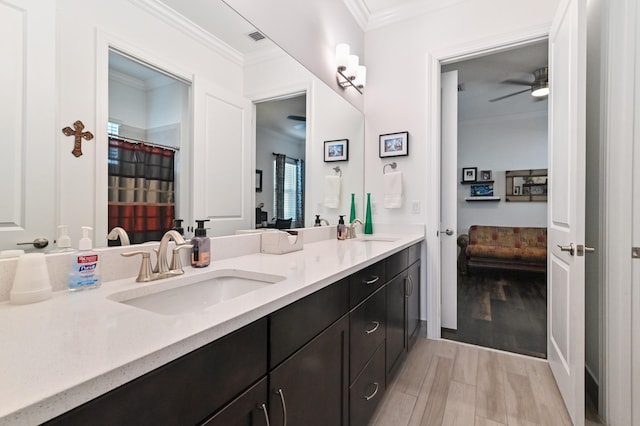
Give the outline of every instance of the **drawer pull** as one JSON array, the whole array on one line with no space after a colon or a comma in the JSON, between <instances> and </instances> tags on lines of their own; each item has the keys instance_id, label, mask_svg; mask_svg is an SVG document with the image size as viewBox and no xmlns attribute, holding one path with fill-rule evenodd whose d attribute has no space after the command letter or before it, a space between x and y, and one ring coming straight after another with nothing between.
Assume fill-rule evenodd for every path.
<instances>
[{"instance_id":1,"label":"drawer pull","mask_svg":"<svg viewBox=\"0 0 640 426\"><path fill-rule=\"evenodd\" d=\"M363 396L364 399L368 401L375 397L379 389L379 385L378 382L374 382L373 385L375 385L375 389L373 393L371 395L367 396Z\"/></svg>"},{"instance_id":2,"label":"drawer pull","mask_svg":"<svg viewBox=\"0 0 640 426\"><path fill-rule=\"evenodd\" d=\"M269 416L268 415L266 404L262 403L258 408L262 410L264 414L265 418L266 426L270 426Z\"/></svg>"},{"instance_id":3,"label":"drawer pull","mask_svg":"<svg viewBox=\"0 0 640 426\"><path fill-rule=\"evenodd\" d=\"M283 392L281 388L274 393L279 394L281 401L283 412L283 426L286 426L287 424L287 412L285 400Z\"/></svg>"},{"instance_id":4,"label":"drawer pull","mask_svg":"<svg viewBox=\"0 0 640 426\"><path fill-rule=\"evenodd\" d=\"M408 282L408 287L406 287L405 293L405 297L407 297L407 298L412 296L414 288L412 277L410 274L405 280L405 282Z\"/></svg>"},{"instance_id":5,"label":"drawer pull","mask_svg":"<svg viewBox=\"0 0 640 426\"><path fill-rule=\"evenodd\" d=\"M373 275L371 280L362 280L363 284L368 285L370 285L376 283L378 280L379 282L380 277L378 276Z\"/></svg>"},{"instance_id":6,"label":"drawer pull","mask_svg":"<svg viewBox=\"0 0 640 426\"><path fill-rule=\"evenodd\" d=\"M366 330L365 331L366 334L370 334L376 331L379 327L380 323L377 321L372 321L372 324L374 324L374 327L372 329Z\"/></svg>"}]
</instances>

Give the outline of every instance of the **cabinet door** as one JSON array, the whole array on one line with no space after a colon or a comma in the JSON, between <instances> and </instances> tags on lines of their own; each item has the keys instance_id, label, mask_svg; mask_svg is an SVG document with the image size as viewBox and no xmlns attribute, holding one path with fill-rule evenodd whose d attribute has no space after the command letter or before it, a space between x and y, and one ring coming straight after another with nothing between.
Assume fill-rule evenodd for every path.
<instances>
[{"instance_id":1,"label":"cabinet door","mask_svg":"<svg viewBox=\"0 0 640 426\"><path fill-rule=\"evenodd\" d=\"M405 270L387 283L386 289L387 293L387 323L386 346L386 369L388 377L392 376L395 372L395 369L400 365L406 350L406 302L405 298L406 294L406 285L407 271Z\"/></svg>"},{"instance_id":2,"label":"cabinet door","mask_svg":"<svg viewBox=\"0 0 640 426\"><path fill-rule=\"evenodd\" d=\"M204 423L203 426L265 426L269 424L268 419L266 400L267 394L267 378L265 377L260 381Z\"/></svg>"},{"instance_id":3,"label":"cabinet door","mask_svg":"<svg viewBox=\"0 0 640 426\"><path fill-rule=\"evenodd\" d=\"M349 320L348 316L345 316L314 339L270 373L269 405L271 424L279 426L285 424L285 415L287 425L301 425L336 426L348 424Z\"/></svg>"},{"instance_id":4,"label":"cabinet door","mask_svg":"<svg viewBox=\"0 0 640 426\"><path fill-rule=\"evenodd\" d=\"M408 273L407 314L408 349L411 349L419 333L420 325L420 275L421 271L420 262L419 260L409 267Z\"/></svg>"}]
</instances>

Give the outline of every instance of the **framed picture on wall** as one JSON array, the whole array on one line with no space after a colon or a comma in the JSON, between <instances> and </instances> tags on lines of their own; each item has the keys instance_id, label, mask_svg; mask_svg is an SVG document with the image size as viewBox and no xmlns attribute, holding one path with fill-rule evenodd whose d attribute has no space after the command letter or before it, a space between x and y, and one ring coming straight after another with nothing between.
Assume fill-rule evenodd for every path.
<instances>
[{"instance_id":1,"label":"framed picture on wall","mask_svg":"<svg viewBox=\"0 0 640 426\"><path fill-rule=\"evenodd\" d=\"M408 144L409 140L408 136L408 132L399 132L379 135L379 158L401 156L408 156Z\"/></svg>"},{"instance_id":2,"label":"framed picture on wall","mask_svg":"<svg viewBox=\"0 0 640 426\"><path fill-rule=\"evenodd\" d=\"M348 161L348 139L343 139L339 140L325 141L324 143L324 162Z\"/></svg>"},{"instance_id":3,"label":"framed picture on wall","mask_svg":"<svg viewBox=\"0 0 640 426\"><path fill-rule=\"evenodd\" d=\"M476 182L477 180L477 167L465 167L467 168L462 168L462 182Z\"/></svg>"},{"instance_id":4,"label":"framed picture on wall","mask_svg":"<svg viewBox=\"0 0 640 426\"><path fill-rule=\"evenodd\" d=\"M492 180L492 171L490 170L482 170L480 174L481 174L481 180L484 181L488 181Z\"/></svg>"}]
</instances>

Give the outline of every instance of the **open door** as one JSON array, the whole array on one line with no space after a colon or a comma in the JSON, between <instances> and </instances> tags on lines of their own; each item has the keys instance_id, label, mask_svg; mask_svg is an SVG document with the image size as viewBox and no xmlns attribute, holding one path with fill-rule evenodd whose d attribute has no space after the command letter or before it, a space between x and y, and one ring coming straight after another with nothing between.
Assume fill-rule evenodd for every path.
<instances>
[{"instance_id":1,"label":"open door","mask_svg":"<svg viewBox=\"0 0 640 426\"><path fill-rule=\"evenodd\" d=\"M548 319L547 342L548 360L569 414L575 425L584 425L585 328L585 256L585 92L586 70L586 0L564 0L558 8L549 36L549 157L550 171L549 175L548 282Z\"/></svg>"},{"instance_id":2,"label":"open door","mask_svg":"<svg viewBox=\"0 0 640 426\"><path fill-rule=\"evenodd\" d=\"M441 133L442 137L441 150L441 198L440 229L439 233L441 248L441 326L448 329L457 330L457 269L456 265L457 253L457 235L455 231L457 227L457 155L458 143L457 136L458 116L458 70L446 72L441 74L442 96L442 114Z\"/></svg>"}]
</instances>

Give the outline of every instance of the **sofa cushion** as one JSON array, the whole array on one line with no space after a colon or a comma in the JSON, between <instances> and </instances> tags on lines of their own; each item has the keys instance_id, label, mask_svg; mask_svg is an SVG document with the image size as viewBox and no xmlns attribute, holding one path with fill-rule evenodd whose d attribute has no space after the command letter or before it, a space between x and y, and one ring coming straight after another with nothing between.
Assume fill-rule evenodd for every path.
<instances>
[{"instance_id":1,"label":"sofa cushion","mask_svg":"<svg viewBox=\"0 0 640 426\"><path fill-rule=\"evenodd\" d=\"M471 257L488 258L523 261L539 263L546 263L547 253L546 249L534 248L518 248L500 247L476 244L467 246L467 256Z\"/></svg>"}]
</instances>

